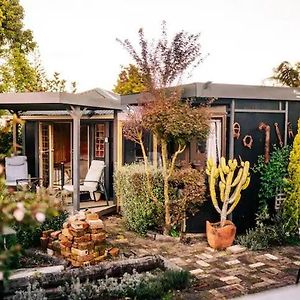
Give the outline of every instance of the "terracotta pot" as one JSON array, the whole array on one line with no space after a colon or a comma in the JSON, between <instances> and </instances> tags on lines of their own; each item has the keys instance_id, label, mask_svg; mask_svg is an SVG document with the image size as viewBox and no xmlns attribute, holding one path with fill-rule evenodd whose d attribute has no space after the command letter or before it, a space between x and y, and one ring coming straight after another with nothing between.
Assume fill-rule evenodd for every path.
<instances>
[{"instance_id":1,"label":"terracotta pot","mask_svg":"<svg viewBox=\"0 0 300 300\"><path fill-rule=\"evenodd\" d=\"M206 221L206 229L207 239L208 243L211 248L220 250L231 246L232 245L235 238L236 231L236 227L231 221L227 220L226 219L225 226L221 227L220 226L220 222L216 223L211 223L208 221Z\"/></svg>"}]
</instances>

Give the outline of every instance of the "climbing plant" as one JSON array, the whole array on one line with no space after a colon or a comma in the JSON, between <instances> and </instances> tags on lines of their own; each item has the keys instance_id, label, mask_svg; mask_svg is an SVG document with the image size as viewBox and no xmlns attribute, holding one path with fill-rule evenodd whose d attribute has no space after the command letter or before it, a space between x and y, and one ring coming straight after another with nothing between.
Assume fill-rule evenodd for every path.
<instances>
[{"instance_id":1,"label":"climbing plant","mask_svg":"<svg viewBox=\"0 0 300 300\"><path fill-rule=\"evenodd\" d=\"M270 156L270 160L266 165L263 155L259 156L256 164L252 170L259 175L260 185L259 192L258 196L260 201L260 211L266 207L267 207L270 200L274 200L275 197L280 190L283 191L286 185L285 177L286 178L288 174L288 168L289 156L291 148L290 146L285 146L281 148L275 146Z\"/></svg>"}]
</instances>

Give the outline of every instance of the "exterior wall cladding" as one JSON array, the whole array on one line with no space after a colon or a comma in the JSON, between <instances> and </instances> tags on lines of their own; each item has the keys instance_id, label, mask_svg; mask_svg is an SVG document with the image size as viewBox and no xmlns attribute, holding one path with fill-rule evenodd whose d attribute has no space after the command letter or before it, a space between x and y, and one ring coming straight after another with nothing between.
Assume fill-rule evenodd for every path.
<instances>
[{"instance_id":1,"label":"exterior wall cladding","mask_svg":"<svg viewBox=\"0 0 300 300\"><path fill-rule=\"evenodd\" d=\"M300 98L297 90L291 88L248 86L220 84L207 84L197 83L183 86L183 96L192 100L193 105L198 105L209 98L216 98L211 106L226 106L226 147L225 151L227 159L232 157L237 158L241 157L244 160L249 160L252 166L257 162L258 155L264 155L265 134L257 128L262 121L270 126L271 130L270 152L275 145L279 145L274 124L277 123L281 133L284 144L291 144L294 138L288 138L287 125L290 121L294 135L297 133L297 122L300 116ZM242 199L233 213L232 218L239 231L243 232L255 224L255 214L258 208L258 198L259 180L258 175L251 173L251 182L248 188L242 192ZM207 201L196 215L188 217L186 224L186 230L189 232L205 232L205 220L217 221L218 217L210 201ZM234 122L239 122L241 129L239 139L233 139L232 126ZM244 147L242 139L246 135L251 135L253 139L253 145L251 149ZM134 104L137 98L132 95L121 99L127 104ZM134 161L133 157L128 157L130 152L125 151L127 142L125 142L124 152L127 156L126 160Z\"/></svg>"}]
</instances>

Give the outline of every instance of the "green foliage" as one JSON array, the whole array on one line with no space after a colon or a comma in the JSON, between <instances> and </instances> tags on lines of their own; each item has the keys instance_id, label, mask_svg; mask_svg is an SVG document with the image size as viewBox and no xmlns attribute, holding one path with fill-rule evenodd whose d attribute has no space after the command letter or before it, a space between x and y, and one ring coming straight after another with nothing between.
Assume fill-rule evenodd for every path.
<instances>
[{"instance_id":1,"label":"green foliage","mask_svg":"<svg viewBox=\"0 0 300 300\"><path fill-rule=\"evenodd\" d=\"M130 65L126 67L122 67L122 69L118 76L117 84L114 86L113 91L118 94L122 95L126 95L144 92L145 90L145 85L144 87L142 76L136 66L132 64L128 64Z\"/></svg>"},{"instance_id":2,"label":"green foliage","mask_svg":"<svg viewBox=\"0 0 300 300\"><path fill-rule=\"evenodd\" d=\"M33 40L33 36L31 30L24 30L24 26L23 22L24 16L24 9L20 4L19 0L0 0L0 55L3 50L15 48L13 49L19 49L23 53L27 53L33 50L36 44Z\"/></svg>"},{"instance_id":3,"label":"green foliage","mask_svg":"<svg viewBox=\"0 0 300 300\"><path fill-rule=\"evenodd\" d=\"M138 273L135 271L131 274L126 273L120 278L107 277L96 281L90 281L80 282L79 278L73 278L71 283L59 288L60 292L60 299L78 300L97 299L121 299L125 298L147 300L168 299L169 292L173 290L180 290L186 288L190 282L190 276L188 271L164 271L158 270L154 272ZM13 298L14 300L33 299L47 299L45 290L39 287L38 283L34 283L29 285L26 291L17 291Z\"/></svg>"},{"instance_id":4,"label":"green foliage","mask_svg":"<svg viewBox=\"0 0 300 300\"><path fill-rule=\"evenodd\" d=\"M47 300L46 293L44 289L40 287L39 286L38 282L34 282L34 283L28 285L27 290L25 291L17 291L13 297L11 298L14 300Z\"/></svg>"},{"instance_id":5,"label":"green foliage","mask_svg":"<svg viewBox=\"0 0 300 300\"><path fill-rule=\"evenodd\" d=\"M36 224L36 226L25 224L20 223L16 223L13 227L16 231L16 242L21 245L23 249L39 246L40 242L40 238L43 231L53 229L54 231L59 230L63 227L63 224L68 216L68 212L64 211L53 217L47 217L45 221L41 224Z\"/></svg>"},{"instance_id":6,"label":"green foliage","mask_svg":"<svg viewBox=\"0 0 300 300\"><path fill-rule=\"evenodd\" d=\"M186 166L175 170L170 180L171 192L171 211L172 229L170 233L171 236L178 236L182 228L180 228L183 220L187 214L193 214L200 209L199 208L206 200L205 194L206 190L205 177L204 172L199 170L193 169L189 166Z\"/></svg>"},{"instance_id":7,"label":"green foliage","mask_svg":"<svg viewBox=\"0 0 300 300\"><path fill-rule=\"evenodd\" d=\"M264 157L259 157L258 162L254 168L255 172L259 173L260 177L260 185L259 196L260 200L259 211L256 217L256 224L255 228L248 230L245 235L239 237L238 242L252 250L262 250L274 246L299 243L298 233L297 219L295 219L294 204L295 199L294 196L295 186L292 181L286 179L287 176L290 176L289 170L290 171L289 154L292 158L292 152L294 151L293 158L295 155L295 149L290 152L290 146L286 146L282 148L274 148L274 150L270 156L270 160L268 164L264 164ZM283 203L283 207L274 215L270 215L268 205L275 197L279 190L284 190L289 191L287 195L287 200Z\"/></svg>"},{"instance_id":8,"label":"green foliage","mask_svg":"<svg viewBox=\"0 0 300 300\"><path fill-rule=\"evenodd\" d=\"M287 196L285 201L283 205L283 217L287 225L289 232L298 233L299 228L300 208L300 119L298 122L298 132L294 139L293 145L292 149L290 153L288 169L288 175L286 191Z\"/></svg>"},{"instance_id":9,"label":"green foliage","mask_svg":"<svg viewBox=\"0 0 300 300\"><path fill-rule=\"evenodd\" d=\"M274 149L270 155L270 161L266 164L264 161L264 156L262 155L258 157L258 163L254 166L253 171L259 174L260 180L260 187L258 196L260 200L260 207L263 208L267 205L270 200L274 200L275 197L280 190L284 191L286 184L285 178L287 177L288 173L287 167L288 169L289 156L291 148L290 146L286 146L282 148L275 147L274 145Z\"/></svg>"},{"instance_id":10,"label":"green foliage","mask_svg":"<svg viewBox=\"0 0 300 300\"><path fill-rule=\"evenodd\" d=\"M237 238L237 242L242 245L245 246L251 250L262 250L267 249L273 246L278 246L288 244L293 244L297 243L298 238L293 234L289 232L281 213L276 215L271 218L269 214L266 206L264 206L256 216L256 224L255 228L248 230L245 235L240 236Z\"/></svg>"},{"instance_id":11,"label":"green foliage","mask_svg":"<svg viewBox=\"0 0 300 300\"><path fill-rule=\"evenodd\" d=\"M143 234L150 229L161 229L163 222L163 184L162 171L159 169L150 168L151 180L151 184L154 194L159 203L155 203L152 198L148 196L147 189L146 176L145 167L141 164L132 164L123 166L116 171L115 176L115 188L118 198L121 203L123 216L126 224L128 228L139 233ZM193 214L205 200L204 194L206 189L204 175L203 173L188 167L176 170L170 180L171 218L171 223L172 227L171 236L177 236L181 230L182 222L187 213Z\"/></svg>"},{"instance_id":12,"label":"green foliage","mask_svg":"<svg viewBox=\"0 0 300 300\"><path fill-rule=\"evenodd\" d=\"M270 79L281 85L292 87L299 87L300 85L300 62L298 62L294 65L287 61L283 61L280 65L273 70L273 75Z\"/></svg>"},{"instance_id":13,"label":"green foliage","mask_svg":"<svg viewBox=\"0 0 300 300\"><path fill-rule=\"evenodd\" d=\"M162 211L160 207L154 203L147 193L146 175L144 166L140 164L132 164L123 166L116 171L114 181L116 193L119 200L122 206L122 213L126 224L129 229L139 233L144 234L147 230L160 227L162 220ZM161 172L152 168L151 171L151 179L153 183L153 191L160 203L162 203L163 195L163 185Z\"/></svg>"}]
</instances>

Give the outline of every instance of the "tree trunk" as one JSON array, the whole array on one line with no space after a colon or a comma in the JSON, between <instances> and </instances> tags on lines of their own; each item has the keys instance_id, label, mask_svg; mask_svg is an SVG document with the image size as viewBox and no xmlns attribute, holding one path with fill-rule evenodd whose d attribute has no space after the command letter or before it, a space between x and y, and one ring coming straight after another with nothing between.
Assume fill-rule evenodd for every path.
<instances>
[{"instance_id":1,"label":"tree trunk","mask_svg":"<svg viewBox=\"0 0 300 300\"><path fill-rule=\"evenodd\" d=\"M225 200L223 204L221 213L220 226L223 227L224 227L227 219L227 215L228 201L230 200L226 199Z\"/></svg>"},{"instance_id":2,"label":"tree trunk","mask_svg":"<svg viewBox=\"0 0 300 300\"><path fill-rule=\"evenodd\" d=\"M161 141L162 161L163 172L164 190L164 197L165 215L164 234L169 235L171 228L170 204L169 193L169 177L168 170L167 143L166 141L162 139Z\"/></svg>"},{"instance_id":3,"label":"tree trunk","mask_svg":"<svg viewBox=\"0 0 300 300\"><path fill-rule=\"evenodd\" d=\"M141 137L139 144L140 144L143 156L145 169L146 175L147 184L147 188L148 194L152 200L156 203L158 202L158 201L153 192L153 188L151 180L150 172L149 167L149 163L145 148Z\"/></svg>"}]
</instances>

